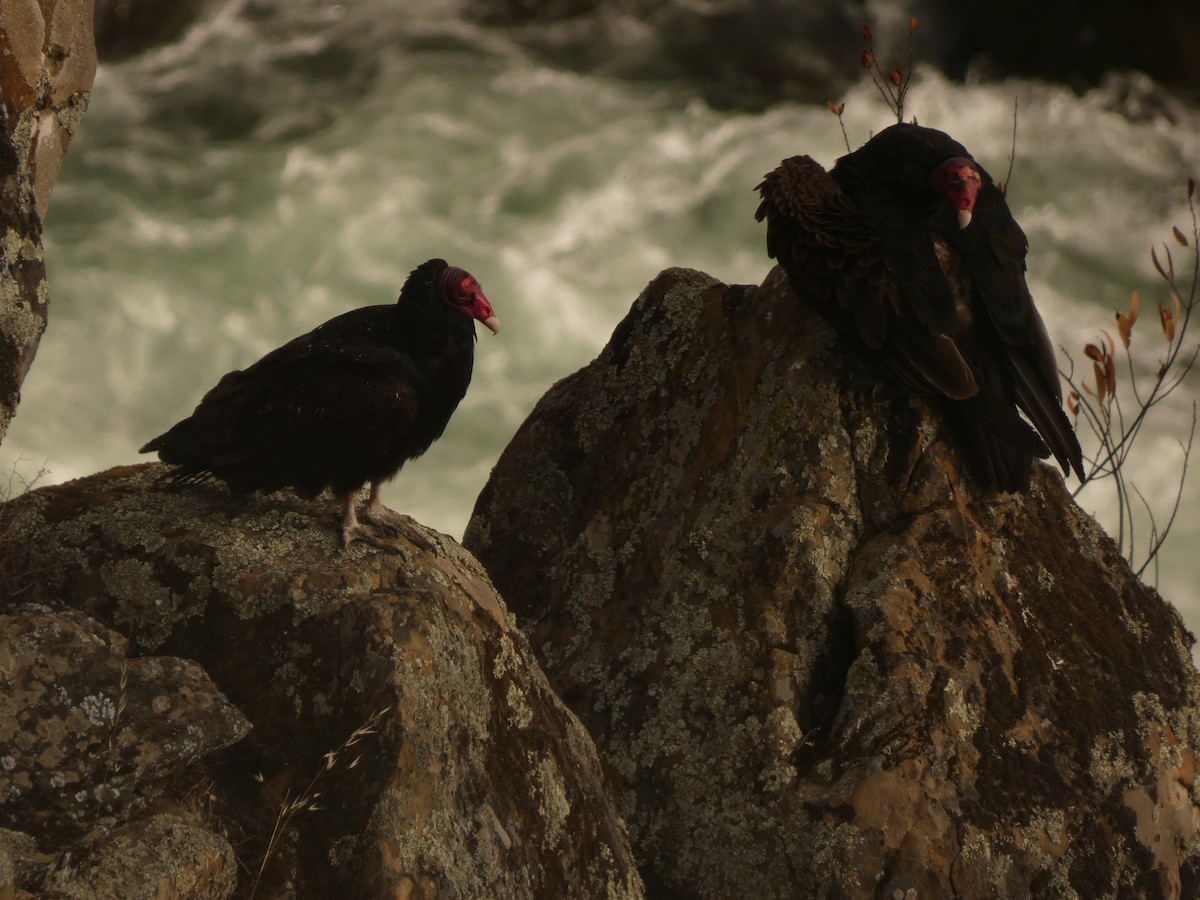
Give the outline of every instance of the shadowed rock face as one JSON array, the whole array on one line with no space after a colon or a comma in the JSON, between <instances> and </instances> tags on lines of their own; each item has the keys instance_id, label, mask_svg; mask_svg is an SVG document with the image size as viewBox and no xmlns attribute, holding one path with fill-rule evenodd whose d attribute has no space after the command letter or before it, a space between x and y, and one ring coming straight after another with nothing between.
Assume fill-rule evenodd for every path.
<instances>
[{"instance_id":1,"label":"shadowed rock face","mask_svg":"<svg viewBox=\"0 0 1200 900\"><path fill-rule=\"evenodd\" d=\"M227 897L239 867L245 894L265 857L259 896L274 896L287 883L302 897L374 896L642 897L626 833L610 800L594 746L578 721L554 695L505 607L476 561L449 538L426 530L420 547L401 541L397 555L357 545L343 553L327 500L303 501L289 494L238 499L216 485L171 489L159 483L164 466L123 468L29 493L0 507L0 587L38 606L42 633L77 634L103 666L84 666L75 689L54 704L31 695L8 699L14 715L34 722L48 704L73 723L96 706L100 741L91 755L109 760L104 699L114 700L121 658L128 658L129 702L119 723L130 734L154 733L160 693L178 704L175 672L189 673L220 690L233 722L250 735L223 752L198 713L190 722L200 734L192 745L176 735L156 800L183 821L147 822L137 806L113 813L92 836L98 842L80 865L74 886L88 897L124 897L117 888L88 893L94 883L118 885L139 852L157 857L186 842L189 871L160 883L193 881L206 887L186 896ZM0 826L28 831L43 855L72 848L45 821L58 807L42 801L37 818L4 816ZM62 746L62 763L80 792L113 786L103 763L85 772L72 746ZM0 623L0 645L18 646L33 626L15 614ZM197 829L228 834L240 862L197 839ZM18 866L43 878L47 858L17 845ZM285 819L277 819L283 800L309 799ZM221 881L202 878L214 867L229 870ZM45 749L39 743L21 758L22 765ZM277 821L283 822L279 840L267 846Z\"/></svg>"},{"instance_id":2,"label":"shadowed rock face","mask_svg":"<svg viewBox=\"0 0 1200 900\"><path fill-rule=\"evenodd\" d=\"M1074 504L1056 473L1039 464L1028 496L989 495L976 489L935 411L887 390L845 353L775 271L761 288L727 286L695 271L667 270L648 286L599 358L549 391L506 449L481 497L464 539L515 610L554 686L583 720L621 782L621 805L651 896L891 897L915 888L921 896L1192 896L1200 887L1200 807L1194 769L1200 737L1199 682L1177 612L1134 578L1110 541Z\"/></svg>"}]
</instances>

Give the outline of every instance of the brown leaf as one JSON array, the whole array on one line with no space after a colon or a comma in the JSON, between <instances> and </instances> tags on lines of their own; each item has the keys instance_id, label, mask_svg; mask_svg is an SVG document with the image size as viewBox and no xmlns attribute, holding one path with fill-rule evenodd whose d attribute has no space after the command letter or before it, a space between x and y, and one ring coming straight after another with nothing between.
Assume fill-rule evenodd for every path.
<instances>
[{"instance_id":1,"label":"brown leaf","mask_svg":"<svg viewBox=\"0 0 1200 900\"><path fill-rule=\"evenodd\" d=\"M830 112L836 115L838 114L838 109L832 101L827 101L827 107Z\"/></svg>"},{"instance_id":2,"label":"brown leaf","mask_svg":"<svg viewBox=\"0 0 1200 900\"><path fill-rule=\"evenodd\" d=\"M1164 280L1169 280L1166 272L1157 257L1156 249L1152 246L1151 251L1153 264L1160 275Z\"/></svg>"},{"instance_id":3,"label":"brown leaf","mask_svg":"<svg viewBox=\"0 0 1200 900\"><path fill-rule=\"evenodd\" d=\"M1114 356L1107 356L1105 362L1105 375L1110 394L1115 397L1117 386L1117 378L1115 368Z\"/></svg>"},{"instance_id":4,"label":"brown leaf","mask_svg":"<svg viewBox=\"0 0 1200 900\"><path fill-rule=\"evenodd\" d=\"M1110 333L1103 329L1100 330L1105 340L1104 354L1106 358L1112 356L1115 352L1115 344Z\"/></svg>"},{"instance_id":5,"label":"brown leaf","mask_svg":"<svg viewBox=\"0 0 1200 900\"><path fill-rule=\"evenodd\" d=\"M1116 315L1118 330L1122 344L1127 350L1130 346L1131 330L1133 321L1130 317L1117 310Z\"/></svg>"},{"instance_id":6,"label":"brown leaf","mask_svg":"<svg viewBox=\"0 0 1200 900\"><path fill-rule=\"evenodd\" d=\"M889 72L888 76L892 83L898 87L902 85L903 81L903 76L901 71L897 68Z\"/></svg>"},{"instance_id":7,"label":"brown leaf","mask_svg":"<svg viewBox=\"0 0 1200 900\"><path fill-rule=\"evenodd\" d=\"M1133 289L1132 293L1129 311L1130 326L1136 323L1140 308L1140 297L1137 291Z\"/></svg>"},{"instance_id":8,"label":"brown leaf","mask_svg":"<svg viewBox=\"0 0 1200 900\"><path fill-rule=\"evenodd\" d=\"M914 15L911 19L910 29L910 33L915 33L919 27L919 23L917 18Z\"/></svg>"},{"instance_id":9,"label":"brown leaf","mask_svg":"<svg viewBox=\"0 0 1200 900\"><path fill-rule=\"evenodd\" d=\"M1068 394L1067 401L1067 407L1072 416L1077 416L1080 406L1080 396L1078 392L1073 390Z\"/></svg>"},{"instance_id":10,"label":"brown leaf","mask_svg":"<svg viewBox=\"0 0 1200 900\"><path fill-rule=\"evenodd\" d=\"M1188 240L1179 228L1173 226L1173 233L1177 242L1184 247L1188 247Z\"/></svg>"},{"instance_id":11,"label":"brown leaf","mask_svg":"<svg viewBox=\"0 0 1200 900\"><path fill-rule=\"evenodd\" d=\"M1173 343L1175 332L1175 318L1173 312L1167 307L1160 306L1159 309L1163 332L1169 344Z\"/></svg>"},{"instance_id":12,"label":"brown leaf","mask_svg":"<svg viewBox=\"0 0 1200 900\"><path fill-rule=\"evenodd\" d=\"M874 63L874 56L870 49L864 49L861 54L861 63L863 69L869 69Z\"/></svg>"},{"instance_id":13,"label":"brown leaf","mask_svg":"<svg viewBox=\"0 0 1200 900\"><path fill-rule=\"evenodd\" d=\"M1169 282L1173 280L1174 274L1173 259L1169 248L1164 241L1163 246L1167 262L1165 269L1159 261L1154 248L1152 246L1152 259L1160 275Z\"/></svg>"},{"instance_id":14,"label":"brown leaf","mask_svg":"<svg viewBox=\"0 0 1200 900\"><path fill-rule=\"evenodd\" d=\"M1103 360L1104 356L1104 351L1095 344L1089 343L1084 347L1084 352L1086 356L1094 361L1099 362Z\"/></svg>"},{"instance_id":15,"label":"brown leaf","mask_svg":"<svg viewBox=\"0 0 1200 900\"><path fill-rule=\"evenodd\" d=\"M867 25L865 23L862 27L862 36L865 41L871 42L872 38L871 28Z\"/></svg>"},{"instance_id":16,"label":"brown leaf","mask_svg":"<svg viewBox=\"0 0 1200 900\"><path fill-rule=\"evenodd\" d=\"M1094 372L1096 380L1096 392L1098 400L1103 402L1108 392L1108 387L1105 369L1099 362L1094 363Z\"/></svg>"}]
</instances>

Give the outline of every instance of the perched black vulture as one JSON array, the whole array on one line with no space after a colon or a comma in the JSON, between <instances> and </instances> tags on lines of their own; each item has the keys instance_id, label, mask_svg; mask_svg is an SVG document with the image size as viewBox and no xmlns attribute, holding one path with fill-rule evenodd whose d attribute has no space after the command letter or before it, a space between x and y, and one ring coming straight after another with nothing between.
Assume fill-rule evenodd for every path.
<instances>
[{"instance_id":1,"label":"perched black vulture","mask_svg":"<svg viewBox=\"0 0 1200 900\"><path fill-rule=\"evenodd\" d=\"M1081 450L1073 429L1062 409L1062 390L1052 346L1024 279L1027 239L1010 213L1001 190L962 146L939 130L899 123L882 131L861 148L845 156L828 172L806 155L787 159L758 186L762 199L756 218L767 220L767 252L781 264L797 294L816 309L875 372L902 390L943 396L967 437L982 473L992 487L1010 492L1028 488L1033 457L1055 457L1065 472L1084 478Z\"/></svg>"},{"instance_id":2,"label":"perched black vulture","mask_svg":"<svg viewBox=\"0 0 1200 900\"><path fill-rule=\"evenodd\" d=\"M396 474L406 461L422 455L441 434L466 391L472 375L476 318L495 334L499 321L474 276L437 258L418 266L406 280L397 303L363 308L344 313L275 350L247 368L227 373L203 398L191 415L140 448L176 467L171 477L185 481L216 476L238 493L290 488L309 498L329 487L343 505L342 545L359 538L378 544L410 520L387 509L380 499L381 484ZM361 524L355 514L355 499L360 488L369 481L371 489Z\"/></svg>"}]
</instances>

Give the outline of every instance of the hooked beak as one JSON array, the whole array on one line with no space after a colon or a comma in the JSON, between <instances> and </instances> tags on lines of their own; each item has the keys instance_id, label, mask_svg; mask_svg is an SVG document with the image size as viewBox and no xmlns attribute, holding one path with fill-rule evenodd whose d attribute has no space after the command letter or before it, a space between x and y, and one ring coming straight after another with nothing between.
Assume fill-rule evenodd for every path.
<instances>
[{"instance_id":1,"label":"hooked beak","mask_svg":"<svg viewBox=\"0 0 1200 900\"><path fill-rule=\"evenodd\" d=\"M494 315L480 321L494 334L498 334L500 330L500 320Z\"/></svg>"},{"instance_id":2,"label":"hooked beak","mask_svg":"<svg viewBox=\"0 0 1200 900\"><path fill-rule=\"evenodd\" d=\"M971 224L973 214L971 209L962 208L957 211L957 216L958 226L960 230L964 229Z\"/></svg>"}]
</instances>

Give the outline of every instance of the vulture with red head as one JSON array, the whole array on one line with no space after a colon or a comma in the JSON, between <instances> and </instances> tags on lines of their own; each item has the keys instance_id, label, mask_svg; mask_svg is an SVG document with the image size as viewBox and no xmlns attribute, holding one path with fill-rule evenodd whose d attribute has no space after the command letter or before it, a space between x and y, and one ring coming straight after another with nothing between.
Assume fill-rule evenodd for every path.
<instances>
[{"instance_id":1,"label":"vulture with red head","mask_svg":"<svg viewBox=\"0 0 1200 900\"><path fill-rule=\"evenodd\" d=\"M884 380L905 391L942 396L969 443L980 473L991 487L1008 492L1028 489L1033 458L1054 457L1066 472L1085 478L1080 446L1062 406L1062 390L1052 345L1025 281L1026 237L1009 211L1002 190L961 145L942 132L910 123L890 126L827 171L807 155L787 159L758 186L762 199L756 218L767 221L767 251L784 269L793 287Z\"/></svg>"},{"instance_id":2,"label":"vulture with red head","mask_svg":"<svg viewBox=\"0 0 1200 900\"><path fill-rule=\"evenodd\" d=\"M237 493L270 492L288 487L309 498L329 487L342 505L342 546L358 538L383 547L410 520L385 508L380 497L381 484L395 475L406 461L422 455L441 434L466 391L472 375L476 318L495 334L500 322L474 276L438 258L419 265L407 278L396 304L367 307L344 313L271 352L247 368L227 373L202 399L192 414L141 448L173 466L173 481L219 478ZM358 490L370 482L370 497L360 523L354 508Z\"/></svg>"}]
</instances>

